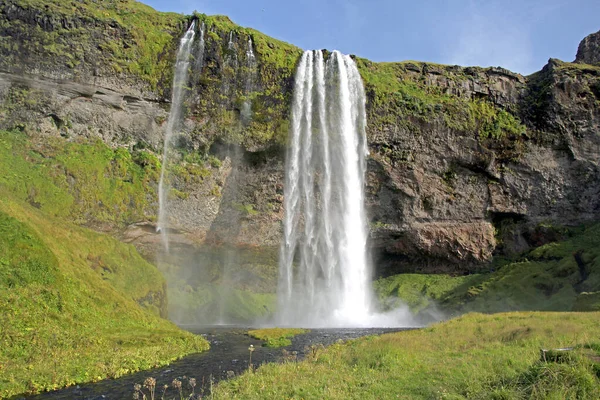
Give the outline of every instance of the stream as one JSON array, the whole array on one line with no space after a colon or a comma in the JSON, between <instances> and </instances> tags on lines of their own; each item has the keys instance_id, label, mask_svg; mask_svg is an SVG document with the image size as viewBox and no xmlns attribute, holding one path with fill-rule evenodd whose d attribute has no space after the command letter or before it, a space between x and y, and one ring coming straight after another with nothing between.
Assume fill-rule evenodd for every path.
<instances>
[{"instance_id":1,"label":"stream","mask_svg":"<svg viewBox=\"0 0 600 400\"><path fill-rule=\"evenodd\" d=\"M264 363L282 361L283 349L291 353L296 352L298 360L303 359L310 346L315 345L328 346L340 340L347 340L367 336L406 330L401 328L373 328L315 329L293 338L291 346L276 348L262 347L262 342L245 335L250 328L226 326L210 327L196 327L184 326L182 328L205 337L210 343L210 350L205 352L188 356L172 363L168 366L132 374L116 379L111 379L93 383L79 385L65 389L29 397L27 399L43 400L42 399L110 400L133 399L134 384L143 384L146 378L151 377L156 378L157 398L161 398L162 388L166 383L170 386L174 378L182 381L185 393L189 393L188 382L182 377L195 378L197 383L195 394L209 394L211 386L219 381L241 374L249 368L249 346L253 345L255 349L252 355L252 364L254 369ZM176 394L170 387L165 398L171 398Z\"/></svg>"}]
</instances>

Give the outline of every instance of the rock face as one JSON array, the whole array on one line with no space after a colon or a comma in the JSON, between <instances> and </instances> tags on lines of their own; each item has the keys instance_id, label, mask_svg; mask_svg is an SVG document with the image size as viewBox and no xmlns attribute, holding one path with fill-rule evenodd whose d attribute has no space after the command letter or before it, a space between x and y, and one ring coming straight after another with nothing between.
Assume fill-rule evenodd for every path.
<instances>
[{"instance_id":1,"label":"rock face","mask_svg":"<svg viewBox=\"0 0 600 400\"><path fill-rule=\"evenodd\" d=\"M368 138L369 146L367 204L371 227L371 254L380 275L409 271L462 273L486 267L495 253L516 254L544 241L539 225L575 225L600 219L600 67L551 60L543 70L527 78L500 68L444 66L417 62L377 64L356 57L368 98ZM285 149L295 66L302 51L224 19L197 15L206 24L204 58L195 63L190 76L186 126L177 139L178 162L171 167L171 229L178 231L182 245L227 243L276 252L281 235ZM63 137L65 141L100 138L112 147L124 147L134 154L141 148L160 154L168 108L171 73L167 67L144 69L127 63L129 51L139 46L145 56L159 66L172 66L178 39L188 26L189 18L143 9L143 15L163 22L162 34L170 37L158 46L146 49L142 29L116 18L90 15L89 10L53 11L24 2L0 0L0 38L0 129L22 129L31 136ZM109 228L150 251L157 241L152 230L134 226L127 232L118 224ZM576 62L598 63L598 33L583 41ZM74 51L72 58L52 51L49 40L71 48L82 47L90 52ZM131 1L106 2L106 15L119 15L120 7L135 7ZM253 37L256 71L246 64L248 37ZM147 193L149 200L145 215L156 215L156 193ZM242 115L243 105L251 102L251 120ZM125 225L143 222L152 225L152 217L147 221L122 221ZM83 223L94 224L93 214Z\"/></svg>"},{"instance_id":2,"label":"rock face","mask_svg":"<svg viewBox=\"0 0 600 400\"><path fill-rule=\"evenodd\" d=\"M600 31L589 35L580 42L576 56L575 62L589 64L596 64L600 63Z\"/></svg>"}]
</instances>

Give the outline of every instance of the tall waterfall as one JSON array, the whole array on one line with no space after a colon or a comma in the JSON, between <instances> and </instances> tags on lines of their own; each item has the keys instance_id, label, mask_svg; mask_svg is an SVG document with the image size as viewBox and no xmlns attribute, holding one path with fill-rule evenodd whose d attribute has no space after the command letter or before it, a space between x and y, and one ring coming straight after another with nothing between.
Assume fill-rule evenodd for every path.
<instances>
[{"instance_id":1,"label":"tall waterfall","mask_svg":"<svg viewBox=\"0 0 600 400\"><path fill-rule=\"evenodd\" d=\"M278 323L286 325L317 326L364 326L372 323L371 313L370 271L366 253L367 225L364 208L364 186L367 155L365 97L362 81L354 61L348 56L335 51L325 64L322 51L308 51L303 54L296 74L292 113L290 140L286 163L284 234L281 250L278 296Z\"/></svg>"},{"instance_id":2,"label":"tall waterfall","mask_svg":"<svg viewBox=\"0 0 600 400\"><path fill-rule=\"evenodd\" d=\"M167 210L168 194L169 189L165 182L165 178L170 144L173 134L180 129L182 114L182 106L187 85L188 77L188 70L190 62L190 55L195 34L195 26L196 22L194 21L181 39L177 56L174 75L171 105L171 110L168 118L164 142L164 146L161 172L158 191L159 201L159 214L157 231L160 232L165 250L168 252L169 248L168 233L168 214Z\"/></svg>"}]
</instances>

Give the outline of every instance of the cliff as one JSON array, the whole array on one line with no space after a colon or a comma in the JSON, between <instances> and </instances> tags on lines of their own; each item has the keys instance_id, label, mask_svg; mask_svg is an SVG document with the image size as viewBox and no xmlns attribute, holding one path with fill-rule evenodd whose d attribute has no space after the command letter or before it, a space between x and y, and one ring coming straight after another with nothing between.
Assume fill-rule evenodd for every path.
<instances>
[{"instance_id":1,"label":"cliff","mask_svg":"<svg viewBox=\"0 0 600 400\"><path fill-rule=\"evenodd\" d=\"M173 64L179 38L194 18L204 25L205 47L196 42L184 130L177 135L177 161L171 165L171 227L179 248L197 248L200 244L218 246L228 243L247 250L260 249L264 259L248 261L248 273L266 287L274 283L272 276L265 281L255 269L273 270L281 232L285 148L294 71L302 50L233 23L225 17L160 13L135 1L80 1L67 4L56 0L0 0L0 129L22 132L26 139L22 158L31 163L45 165L45 177L64 189L70 201L57 208L41 182L24 181L19 176L3 178L29 203L91 227L115 233L151 256L158 239L151 228L157 212L156 182L170 96ZM557 227L588 223L599 219L600 73L594 40L585 39L575 64L551 59L541 72L525 77L500 68L459 67L417 62L375 63L356 57L368 97L368 211L371 224L371 253L380 276L409 271L462 273L487 267L494 254L517 254L561 236ZM249 38L256 56L256 66L248 63ZM92 166L74 161L88 156L95 160ZM90 176L107 183L100 185L86 183ZM79 154L69 150L81 145ZM250 103L250 116L243 108Z\"/></svg>"}]
</instances>

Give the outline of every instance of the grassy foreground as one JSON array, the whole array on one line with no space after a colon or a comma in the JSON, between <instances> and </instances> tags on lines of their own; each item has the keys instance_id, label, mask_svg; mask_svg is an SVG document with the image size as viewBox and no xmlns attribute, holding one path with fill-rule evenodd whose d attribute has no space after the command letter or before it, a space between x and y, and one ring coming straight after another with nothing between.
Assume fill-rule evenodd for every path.
<instances>
[{"instance_id":1,"label":"grassy foreground","mask_svg":"<svg viewBox=\"0 0 600 400\"><path fill-rule=\"evenodd\" d=\"M491 315L472 313L450 321L434 325L426 329L365 338L316 351L305 362L265 365L253 373L247 373L234 380L220 383L215 390L215 398L272 399L388 399L596 399L600 398L600 313L511 313ZM561 362L540 362L540 349L568 347L576 347L571 357Z\"/></svg>"},{"instance_id":2,"label":"grassy foreground","mask_svg":"<svg viewBox=\"0 0 600 400\"><path fill-rule=\"evenodd\" d=\"M182 331L157 315L166 307L164 281L157 269L143 260L133 247L121 243L111 238L48 216L41 211L14 199L0 187L0 311L0 398L25 393L32 393L126 374L135 371L166 364L173 359L209 348L207 342L202 338Z\"/></svg>"}]
</instances>

